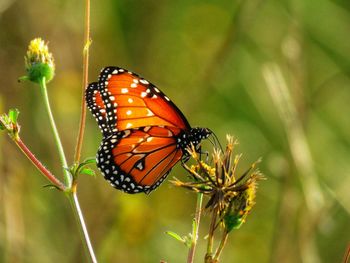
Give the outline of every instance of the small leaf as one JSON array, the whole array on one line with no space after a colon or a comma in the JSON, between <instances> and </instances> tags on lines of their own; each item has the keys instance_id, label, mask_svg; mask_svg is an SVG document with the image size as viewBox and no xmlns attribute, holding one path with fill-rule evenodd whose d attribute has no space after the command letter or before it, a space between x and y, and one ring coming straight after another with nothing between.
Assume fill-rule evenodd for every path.
<instances>
[{"instance_id":1,"label":"small leaf","mask_svg":"<svg viewBox=\"0 0 350 263\"><path fill-rule=\"evenodd\" d=\"M57 186L53 184L47 184L49 185L45 185L42 187L46 188L60 190L61 192L61 189Z\"/></svg>"},{"instance_id":2,"label":"small leaf","mask_svg":"<svg viewBox=\"0 0 350 263\"><path fill-rule=\"evenodd\" d=\"M83 168L82 170L81 168L80 174L83 175L96 176L95 171L89 168Z\"/></svg>"},{"instance_id":3,"label":"small leaf","mask_svg":"<svg viewBox=\"0 0 350 263\"><path fill-rule=\"evenodd\" d=\"M185 244L186 244L186 240L182 237L176 233L172 231L166 231L165 233L170 236L179 241Z\"/></svg>"},{"instance_id":4,"label":"small leaf","mask_svg":"<svg viewBox=\"0 0 350 263\"><path fill-rule=\"evenodd\" d=\"M84 169L82 168L90 164L94 164L96 163L96 159L95 157L91 157L84 160L84 161L77 166L77 171L81 172L79 171L82 169Z\"/></svg>"},{"instance_id":5,"label":"small leaf","mask_svg":"<svg viewBox=\"0 0 350 263\"><path fill-rule=\"evenodd\" d=\"M1 130L5 130L9 131L12 127L11 122L7 114L2 114L0 117L0 128Z\"/></svg>"},{"instance_id":6,"label":"small leaf","mask_svg":"<svg viewBox=\"0 0 350 263\"><path fill-rule=\"evenodd\" d=\"M96 163L96 157L88 157L90 158L86 158L83 162L82 164L92 164Z\"/></svg>"},{"instance_id":7,"label":"small leaf","mask_svg":"<svg viewBox=\"0 0 350 263\"><path fill-rule=\"evenodd\" d=\"M10 119L12 123L17 123L18 116L20 112L19 111L19 110L15 108L16 109L10 109L8 114L9 118Z\"/></svg>"},{"instance_id":8,"label":"small leaf","mask_svg":"<svg viewBox=\"0 0 350 263\"><path fill-rule=\"evenodd\" d=\"M0 130L6 130L6 127L3 122L3 120L0 116Z\"/></svg>"}]
</instances>

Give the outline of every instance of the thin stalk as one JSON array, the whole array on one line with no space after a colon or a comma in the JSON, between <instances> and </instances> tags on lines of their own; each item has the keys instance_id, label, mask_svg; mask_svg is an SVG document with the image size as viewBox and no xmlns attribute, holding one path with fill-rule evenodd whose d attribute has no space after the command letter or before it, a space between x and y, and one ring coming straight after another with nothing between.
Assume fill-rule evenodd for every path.
<instances>
[{"instance_id":1,"label":"thin stalk","mask_svg":"<svg viewBox=\"0 0 350 263\"><path fill-rule=\"evenodd\" d=\"M50 105L47 90L45 77L43 77L40 83L41 91L45 104L53 134L54 135L55 143L56 144L63 169L65 183L68 188L71 187L72 183L72 178L70 174L65 168L69 167L68 166L66 159L61 141L59 135L53 116Z\"/></svg>"},{"instance_id":2,"label":"thin stalk","mask_svg":"<svg viewBox=\"0 0 350 263\"><path fill-rule=\"evenodd\" d=\"M350 259L350 245L349 245L345 254L344 257L343 263L348 263Z\"/></svg>"},{"instance_id":3,"label":"thin stalk","mask_svg":"<svg viewBox=\"0 0 350 263\"><path fill-rule=\"evenodd\" d=\"M83 142L84 133L86 118L86 109L84 96L85 90L88 84L89 55L90 37L90 0L85 0L85 22L84 37L83 60L83 72L82 91L81 112L79 130L77 140L74 157L74 162L79 163L81 155L81 151Z\"/></svg>"},{"instance_id":4,"label":"thin stalk","mask_svg":"<svg viewBox=\"0 0 350 263\"><path fill-rule=\"evenodd\" d=\"M66 189L65 185L50 172L34 155L27 147L21 139L18 136L16 140L14 140L14 141L24 154L33 164L47 179L61 191L65 191Z\"/></svg>"},{"instance_id":5,"label":"thin stalk","mask_svg":"<svg viewBox=\"0 0 350 263\"><path fill-rule=\"evenodd\" d=\"M77 222L79 226L79 230L81 238L83 242L85 253L88 256L89 262L93 263L97 263L97 260L90 240L86 225L84 219L83 215L78 199L76 191L74 189L68 196L73 212L74 210L74 215Z\"/></svg>"},{"instance_id":6,"label":"thin stalk","mask_svg":"<svg viewBox=\"0 0 350 263\"><path fill-rule=\"evenodd\" d=\"M95 263L97 262L91 243L84 220L82 212L79 204L78 199L76 192L76 182L72 185L72 177L68 171L64 169L64 176L66 183L67 187L69 191L66 191L71 204L72 209L74 213L76 221L79 227L79 230L86 254L90 262ZM68 167L66 159L55 122L52 113L49 102L46 85L45 79L44 77L40 83L42 93L45 103L47 111L49 116L50 122L55 139L62 165L64 168Z\"/></svg>"},{"instance_id":7,"label":"thin stalk","mask_svg":"<svg viewBox=\"0 0 350 263\"><path fill-rule=\"evenodd\" d=\"M212 257L213 251L214 237L214 233L216 225L218 208L214 208L213 210L211 223L210 226L208 240L207 251L206 258Z\"/></svg>"},{"instance_id":8,"label":"thin stalk","mask_svg":"<svg viewBox=\"0 0 350 263\"><path fill-rule=\"evenodd\" d=\"M221 254L223 249L226 244L228 238L228 234L227 230L225 230L222 237L221 241L218 248L216 252L213 260L215 261L213 262L219 262L219 258Z\"/></svg>"},{"instance_id":9,"label":"thin stalk","mask_svg":"<svg viewBox=\"0 0 350 263\"><path fill-rule=\"evenodd\" d=\"M192 232L192 241L190 249L189 249L187 262L189 263L193 263L194 259L195 252L198 238L198 234L200 221L202 209L203 197L203 193L198 193L197 196L196 210L195 213L194 222Z\"/></svg>"}]
</instances>

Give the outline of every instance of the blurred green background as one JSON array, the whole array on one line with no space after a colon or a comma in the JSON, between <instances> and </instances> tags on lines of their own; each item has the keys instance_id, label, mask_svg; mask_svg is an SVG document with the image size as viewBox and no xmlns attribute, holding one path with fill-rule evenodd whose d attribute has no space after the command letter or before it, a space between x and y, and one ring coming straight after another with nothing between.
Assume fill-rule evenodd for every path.
<instances>
[{"instance_id":1,"label":"blurred green background","mask_svg":"<svg viewBox=\"0 0 350 263\"><path fill-rule=\"evenodd\" d=\"M222 256L222 262L341 262L350 239L350 124L349 117L350 83L350 2L346 0L288 0L154 1L107 0L91 2L91 31L92 39L89 81L95 81L101 68L108 65L117 65L131 70L150 80L166 93L186 115L193 126L210 127L224 144L226 133L235 135L240 143L236 150L244 155L239 166L243 169L260 157L264 157L260 167L267 180L260 183L257 195L257 204L241 229L232 233ZM17 83L17 77L24 75L24 57L29 40L39 36L47 40L56 62L56 76L48 87L54 113L68 159L72 162L79 121L81 94L84 1L52 0L0 0L0 108L3 113L11 107L20 108L21 137L36 155L51 170L60 175L61 171L54 143L38 88L30 83ZM195 205L195 195L182 189L176 189L167 181L151 195L128 195L115 190L99 175L95 178L83 176L79 179L79 196L97 255L101 262L185 262L187 254L185 246L164 234L167 229L185 235L190 231ZM6 135L2 134L0 141L0 262L86 262L75 222L66 198L61 194L43 187L47 182L30 164ZM94 156L101 139L100 131L89 112L82 157ZM208 231L208 221L205 216L201 226L196 262L203 262L206 242L203 238ZM186 178L184 170L179 165L168 177Z\"/></svg>"}]
</instances>

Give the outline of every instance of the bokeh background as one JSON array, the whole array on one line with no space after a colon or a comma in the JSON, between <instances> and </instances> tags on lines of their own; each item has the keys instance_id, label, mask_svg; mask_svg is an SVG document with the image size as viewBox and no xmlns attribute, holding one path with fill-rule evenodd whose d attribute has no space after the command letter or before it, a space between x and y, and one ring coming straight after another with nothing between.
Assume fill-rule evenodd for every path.
<instances>
[{"instance_id":1,"label":"bokeh background","mask_svg":"<svg viewBox=\"0 0 350 263\"><path fill-rule=\"evenodd\" d=\"M91 2L91 31L92 39L89 81L95 81L102 66L117 65L131 70L150 80L166 93L182 110L193 126L210 127L224 144L227 133L237 136L240 143L235 150L243 154L239 169L243 170L260 157L264 158L259 167L268 179L260 183L255 207L242 228L232 233L222 256L222 262L341 262L350 240L350 117L350 2L346 0L254 0L186 1L105 0ZM23 58L29 41L35 37L41 37L48 41L56 62L56 76L49 86L49 93L54 113L68 159L72 162L79 121L81 95L84 1L52 0L0 0L0 108L2 113L14 106L20 110L21 136L34 153L51 170L61 176L59 161L38 87L30 83L18 83L17 78L25 74ZM190 230L195 207L195 194L174 187L167 181L151 195L128 195L115 190L99 175L95 178L83 176L79 180L79 196L96 252L100 262L186 262L187 247L163 233L168 229L185 236ZM23 156L6 135L0 136L0 262L86 262L74 219L66 198L59 192L42 187L47 183ZM92 116L88 113L83 152L84 157L94 156L101 139L100 133ZM208 230L208 220L204 217L200 229L200 238L196 262L203 262L206 241L203 239ZM169 176L185 179L185 171L179 165Z\"/></svg>"}]
</instances>

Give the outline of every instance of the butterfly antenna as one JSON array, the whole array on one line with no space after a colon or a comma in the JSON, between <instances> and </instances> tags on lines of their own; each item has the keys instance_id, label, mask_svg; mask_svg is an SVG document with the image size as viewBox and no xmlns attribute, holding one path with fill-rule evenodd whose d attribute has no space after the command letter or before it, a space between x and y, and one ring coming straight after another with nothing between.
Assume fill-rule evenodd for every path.
<instances>
[{"instance_id":1,"label":"butterfly antenna","mask_svg":"<svg viewBox=\"0 0 350 263\"><path fill-rule=\"evenodd\" d=\"M213 144L215 148L219 148L223 153L223 149L221 144L218 138L214 132L212 132L211 136L213 140L213 141L209 139L209 141Z\"/></svg>"}]
</instances>

